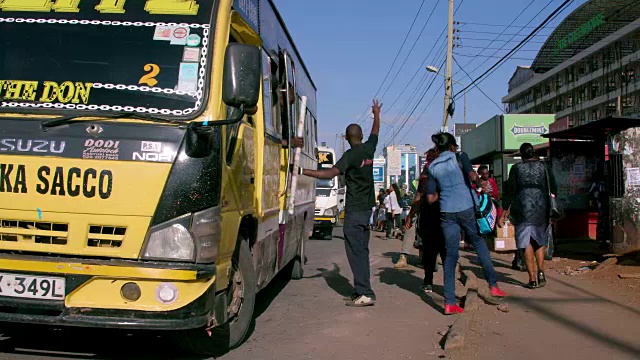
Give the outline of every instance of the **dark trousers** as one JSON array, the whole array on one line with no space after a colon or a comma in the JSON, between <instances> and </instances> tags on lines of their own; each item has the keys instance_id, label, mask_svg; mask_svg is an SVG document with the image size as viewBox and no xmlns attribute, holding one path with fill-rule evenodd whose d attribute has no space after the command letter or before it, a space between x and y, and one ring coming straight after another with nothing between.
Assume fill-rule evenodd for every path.
<instances>
[{"instance_id":1,"label":"dark trousers","mask_svg":"<svg viewBox=\"0 0 640 360\"><path fill-rule=\"evenodd\" d=\"M375 299L375 295L371 287L370 278L369 241L370 235L368 225L371 212L370 210L355 211L351 210L347 210L345 214L343 230L344 231L346 252L350 267L354 277L354 285L356 293L360 295L364 295Z\"/></svg>"},{"instance_id":2,"label":"dark trousers","mask_svg":"<svg viewBox=\"0 0 640 360\"><path fill-rule=\"evenodd\" d=\"M421 235L423 243L423 264L425 273L424 278L424 285L433 285L433 275L437 268L436 262L438 254L439 254L444 264L445 254L445 242L441 227L425 231Z\"/></svg>"},{"instance_id":3,"label":"dark trousers","mask_svg":"<svg viewBox=\"0 0 640 360\"><path fill-rule=\"evenodd\" d=\"M401 222L401 216L400 214L394 215L392 213L388 213L386 214L387 218L387 223L386 236L389 237L395 226L399 228L402 226Z\"/></svg>"}]
</instances>

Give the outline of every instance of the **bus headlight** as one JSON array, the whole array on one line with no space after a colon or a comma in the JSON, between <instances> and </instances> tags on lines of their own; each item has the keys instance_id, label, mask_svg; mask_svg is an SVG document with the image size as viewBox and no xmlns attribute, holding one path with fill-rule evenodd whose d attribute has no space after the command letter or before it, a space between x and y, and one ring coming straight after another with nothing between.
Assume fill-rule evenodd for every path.
<instances>
[{"instance_id":1,"label":"bus headlight","mask_svg":"<svg viewBox=\"0 0 640 360\"><path fill-rule=\"evenodd\" d=\"M335 216L336 209L334 208L329 208L324 210L324 216L328 216L330 217Z\"/></svg>"},{"instance_id":2,"label":"bus headlight","mask_svg":"<svg viewBox=\"0 0 640 360\"><path fill-rule=\"evenodd\" d=\"M193 261L195 257L195 247L194 240L188 229L190 226L191 215L186 215L156 226L150 229L143 252L142 258L146 260L164 260L187 261Z\"/></svg>"},{"instance_id":3,"label":"bus headlight","mask_svg":"<svg viewBox=\"0 0 640 360\"><path fill-rule=\"evenodd\" d=\"M153 260L194 261L198 263L214 263L217 257L221 231L221 209L219 206L200 211L195 213L182 216L151 228L148 233L143 252L142 259Z\"/></svg>"}]
</instances>

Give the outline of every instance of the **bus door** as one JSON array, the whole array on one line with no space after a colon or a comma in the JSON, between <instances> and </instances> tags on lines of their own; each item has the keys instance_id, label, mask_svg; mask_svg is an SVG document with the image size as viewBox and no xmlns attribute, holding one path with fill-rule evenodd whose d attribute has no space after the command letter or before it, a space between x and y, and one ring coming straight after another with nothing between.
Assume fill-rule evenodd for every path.
<instances>
[{"instance_id":1,"label":"bus door","mask_svg":"<svg viewBox=\"0 0 640 360\"><path fill-rule=\"evenodd\" d=\"M280 192L280 208L279 217L280 231L278 245L278 268L284 267L283 259L289 250L285 248L287 243L287 239L292 237L295 230L294 225L295 218L289 214L288 209L289 198L294 195L291 192L293 174L289 169L293 165L295 149L291 143L291 138L294 136L297 129L297 107L295 75L295 70L294 65L289 53L283 50L280 57L280 94L284 101L283 102L281 111L282 117L282 128L283 139L286 140L288 145L283 153L282 163L285 164L283 177L285 178L284 187Z\"/></svg>"},{"instance_id":2,"label":"bus door","mask_svg":"<svg viewBox=\"0 0 640 360\"><path fill-rule=\"evenodd\" d=\"M295 75L295 70L294 65L288 52L284 50L280 59L281 79L280 91L284 101L282 110L283 139L287 140L287 148L284 154L284 161L286 161L286 178L284 188L281 192L281 198L280 224L283 225L287 223L287 206L289 198L291 195L292 179L293 175L288 169L293 165L294 155L294 148L291 143L291 138L295 136L295 132L297 128L297 109Z\"/></svg>"}]
</instances>

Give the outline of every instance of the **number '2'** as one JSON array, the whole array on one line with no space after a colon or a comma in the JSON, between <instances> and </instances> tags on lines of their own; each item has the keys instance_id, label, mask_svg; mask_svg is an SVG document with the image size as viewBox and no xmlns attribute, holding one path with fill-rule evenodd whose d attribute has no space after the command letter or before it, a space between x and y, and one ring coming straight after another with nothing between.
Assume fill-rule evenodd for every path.
<instances>
[{"instance_id":1,"label":"number '2'","mask_svg":"<svg viewBox=\"0 0 640 360\"><path fill-rule=\"evenodd\" d=\"M139 84L144 84L148 85L152 87L156 86L158 82L155 78L160 72L160 68L158 65L154 64L147 64L143 67L145 71L149 72L149 73L145 75L139 80Z\"/></svg>"}]
</instances>

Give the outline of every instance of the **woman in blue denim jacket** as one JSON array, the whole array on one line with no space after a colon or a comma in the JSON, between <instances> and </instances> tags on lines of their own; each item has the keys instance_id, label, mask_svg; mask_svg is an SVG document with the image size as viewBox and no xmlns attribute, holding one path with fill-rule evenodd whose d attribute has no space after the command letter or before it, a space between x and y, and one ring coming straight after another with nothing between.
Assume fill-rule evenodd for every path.
<instances>
[{"instance_id":1,"label":"woman in blue denim jacket","mask_svg":"<svg viewBox=\"0 0 640 360\"><path fill-rule=\"evenodd\" d=\"M495 272L487 245L479 233L475 217L475 197L472 193L470 181L478 182L478 175L473 169L466 153L456 154L457 144L454 136L448 133L439 133L432 136L432 140L440 153L439 157L432 162L428 169L429 173L426 192L429 203L440 202L442 228L445 239L444 280L445 314L463 313L463 309L456 304L455 289L455 270L459 255L459 242L461 229L465 233L465 237L476 249L479 261L483 268L485 277L489 283L491 295L495 297L503 297L507 295L498 288Z\"/></svg>"}]
</instances>

